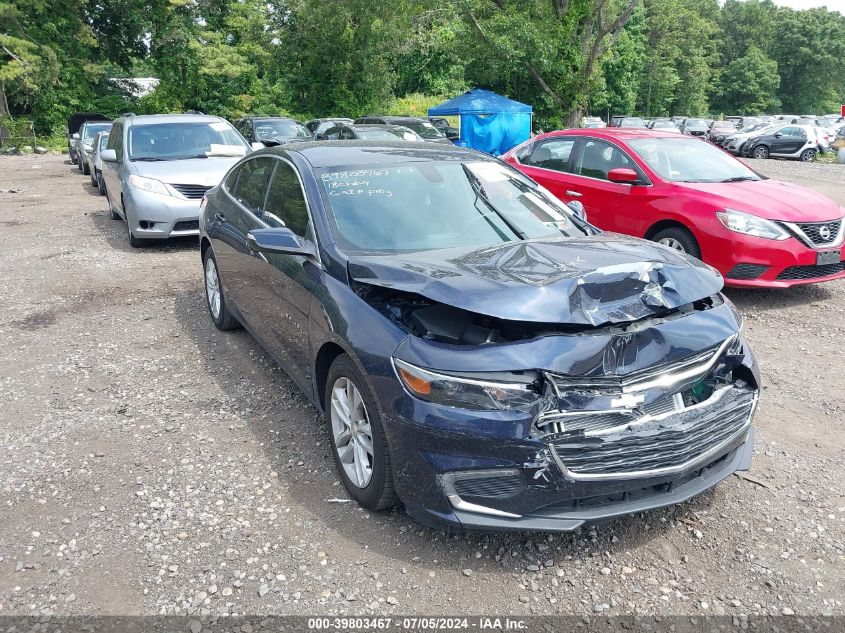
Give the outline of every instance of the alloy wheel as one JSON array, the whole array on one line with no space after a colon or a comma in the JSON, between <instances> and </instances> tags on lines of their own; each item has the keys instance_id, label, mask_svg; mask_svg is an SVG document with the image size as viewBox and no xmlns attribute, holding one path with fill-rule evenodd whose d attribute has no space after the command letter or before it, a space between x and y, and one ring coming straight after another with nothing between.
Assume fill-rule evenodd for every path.
<instances>
[{"instance_id":1,"label":"alloy wheel","mask_svg":"<svg viewBox=\"0 0 845 633\"><path fill-rule=\"evenodd\" d=\"M802 153L800 157L801 161L806 162L811 162L815 157L816 151L812 149L807 149Z\"/></svg>"},{"instance_id":2,"label":"alloy wheel","mask_svg":"<svg viewBox=\"0 0 845 633\"><path fill-rule=\"evenodd\" d=\"M369 484L373 474L373 464L374 454L372 430L367 410L359 390L352 381L345 377L340 377L334 383L331 393L330 420L335 447L341 464L350 482L359 488L364 488Z\"/></svg>"},{"instance_id":3,"label":"alloy wheel","mask_svg":"<svg viewBox=\"0 0 845 633\"><path fill-rule=\"evenodd\" d=\"M660 239L660 240L657 242L672 249L686 254L686 250L681 243L681 242L674 238L668 237Z\"/></svg>"},{"instance_id":4,"label":"alloy wheel","mask_svg":"<svg viewBox=\"0 0 845 633\"><path fill-rule=\"evenodd\" d=\"M205 278L205 283L208 303L213 317L216 319L220 317L221 305L221 295L219 278L214 260L211 258L206 259Z\"/></svg>"},{"instance_id":5,"label":"alloy wheel","mask_svg":"<svg viewBox=\"0 0 845 633\"><path fill-rule=\"evenodd\" d=\"M754 157L759 159L763 159L768 157L768 152L766 148L761 146L762 147L755 148L753 152Z\"/></svg>"}]
</instances>

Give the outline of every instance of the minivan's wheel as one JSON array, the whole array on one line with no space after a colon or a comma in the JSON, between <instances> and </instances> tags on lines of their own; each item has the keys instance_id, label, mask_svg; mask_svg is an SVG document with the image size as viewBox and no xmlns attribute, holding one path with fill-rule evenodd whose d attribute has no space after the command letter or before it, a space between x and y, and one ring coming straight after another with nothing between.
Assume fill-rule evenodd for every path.
<instances>
[{"instance_id":1,"label":"minivan's wheel","mask_svg":"<svg viewBox=\"0 0 845 633\"><path fill-rule=\"evenodd\" d=\"M96 184L98 188L100 195L106 195L105 185L101 171L96 170L95 174ZM113 218L115 213L112 212Z\"/></svg>"},{"instance_id":2,"label":"minivan's wheel","mask_svg":"<svg viewBox=\"0 0 845 633\"><path fill-rule=\"evenodd\" d=\"M90 168L87 162L83 158L82 161L82 171L84 175L90 175Z\"/></svg>"},{"instance_id":3,"label":"minivan's wheel","mask_svg":"<svg viewBox=\"0 0 845 633\"><path fill-rule=\"evenodd\" d=\"M76 163L77 161L77 167L80 172L83 171L83 165L82 158L80 154L77 154Z\"/></svg>"},{"instance_id":4,"label":"minivan's wheel","mask_svg":"<svg viewBox=\"0 0 845 633\"><path fill-rule=\"evenodd\" d=\"M89 168L90 176L90 181L92 186L96 187L98 183L97 184L96 170L91 171Z\"/></svg>"},{"instance_id":5,"label":"minivan's wheel","mask_svg":"<svg viewBox=\"0 0 845 633\"><path fill-rule=\"evenodd\" d=\"M204 276L207 303L213 323L219 330L229 330L238 327L238 323L228 310L221 283L216 260L210 247L203 256Z\"/></svg>"},{"instance_id":6,"label":"minivan's wheel","mask_svg":"<svg viewBox=\"0 0 845 633\"><path fill-rule=\"evenodd\" d=\"M813 161L816 155L817 151L811 148L808 148L802 152L800 156L800 160L804 162L809 162Z\"/></svg>"},{"instance_id":7,"label":"minivan's wheel","mask_svg":"<svg viewBox=\"0 0 845 633\"><path fill-rule=\"evenodd\" d=\"M699 259L701 258L701 253L700 248L695 238L687 229L680 227L670 227L660 231L652 237L652 240L663 245L678 251L682 252Z\"/></svg>"},{"instance_id":8,"label":"minivan's wheel","mask_svg":"<svg viewBox=\"0 0 845 633\"><path fill-rule=\"evenodd\" d=\"M769 154L769 150L765 145L761 145L756 147L752 151L752 157L759 159L764 159L768 158Z\"/></svg>"},{"instance_id":9,"label":"minivan's wheel","mask_svg":"<svg viewBox=\"0 0 845 633\"><path fill-rule=\"evenodd\" d=\"M128 241L129 245L133 248L141 248L147 244L147 240L141 238L137 238L132 232L129 225L129 220L127 215L126 221L126 225L128 237Z\"/></svg>"},{"instance_id":10,"label":"minivan's wheel","mask_svg":"<svg viewBox=\"0 0 845 633\"><path fill-rule=\"evenodd\" d=\"M330 441L337 469L349 495L363 507L373 510L381 510L395 505L398 500L395 493L389 451L379 412L364 380L347 354L340 354L331 366L326 384L325 401L326 418Z\"/></svg>"}]
</instances>

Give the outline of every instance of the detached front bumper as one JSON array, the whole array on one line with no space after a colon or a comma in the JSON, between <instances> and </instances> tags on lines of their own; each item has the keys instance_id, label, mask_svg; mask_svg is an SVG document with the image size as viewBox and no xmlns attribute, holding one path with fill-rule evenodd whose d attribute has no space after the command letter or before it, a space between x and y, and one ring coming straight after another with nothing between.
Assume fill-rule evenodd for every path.
<instances>
[{"instance_id":1,"label":"detached front bumper","mask_svg":"<svg viewBox=\"0 0 845 633\"><path fill-rule=\"evenodd\" d=\"M199 235L199 216L201 200L181 198L143 191L130 187L125 187L124 200L127 219L131 231L136 237L144 239L165 239L174 237Z\"/></svg>"}]
</instances>

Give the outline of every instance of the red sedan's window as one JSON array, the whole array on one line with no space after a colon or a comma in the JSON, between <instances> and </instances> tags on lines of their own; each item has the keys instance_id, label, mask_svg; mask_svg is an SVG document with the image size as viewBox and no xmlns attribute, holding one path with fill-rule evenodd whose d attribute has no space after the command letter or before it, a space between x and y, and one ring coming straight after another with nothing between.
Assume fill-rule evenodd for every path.
<instances>
[{"instance_id":1,"label":"red sedan's window","mask_svg":"<svg viewBox=\"0 0 845 633\"><path fill-rule=\"evenodd\" d=\"M617 147L607 142L596 140L587 140L584 145L576 172L580 175L593 178L607 180L609 171L618 168L627 168L641 171L634 162Z\"/></svg>"},{"instance_id":2,"label":"red sedan's window","mask_svg":"<svg viewBox=\"0 0 845 633\"><path fill-rule=\"evenodd\" d=\"M570 171L569 163L571 154L575 143L576 138L556 138L538 142L529 156L521 162L527 165L547 169L563 172Z\"/></svg>"}]
</instances>

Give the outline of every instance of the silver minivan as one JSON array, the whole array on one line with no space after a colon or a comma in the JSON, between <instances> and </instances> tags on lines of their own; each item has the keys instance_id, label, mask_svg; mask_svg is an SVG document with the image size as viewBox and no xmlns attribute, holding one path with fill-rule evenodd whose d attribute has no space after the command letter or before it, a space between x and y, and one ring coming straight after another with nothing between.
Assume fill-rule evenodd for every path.
<instances>
[{"instance_id":1,"label":"silver minivan","mask_svg":"<svg viewBox=\"0 0 845 633\"><path fill-rule=\"evenodd\" d=\"M112 217L126 221L129 244L134 247L142 246L149 240L159 240L172 237L197 235L200 204L205 192L218 183L232 165L251 150L251 146L231 124L219 117L196 114L164 115L130 115L122 116L115 120L106 149L101 152L103 164L102 176Z\"/></svg>"}]
</instances>

